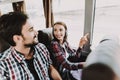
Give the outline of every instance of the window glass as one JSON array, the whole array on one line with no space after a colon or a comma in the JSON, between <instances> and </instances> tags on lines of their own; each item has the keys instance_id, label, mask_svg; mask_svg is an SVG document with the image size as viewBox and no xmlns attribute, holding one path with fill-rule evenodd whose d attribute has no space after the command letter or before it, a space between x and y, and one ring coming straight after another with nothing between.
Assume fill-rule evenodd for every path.
<instances>
[{"instance_id":1,"label":"window glass","mask_svg":"<svg viewBox=\"0 0 120 80\"><path fill-rule=\"evenodd\" d=\"M94 27L93 40L93 46L96 46L99 42L103 36L108 35L115 35L120 36L119 33L120 35L120 0L96 0L96 4L95 17Z\"/></svg>"},{"instance_id":2,"label":"window glass","mask_svg":"<svg viewBox=\"0 0 120 80\"><path fill-rule=\"evenodd\" d=\"M68 30L68 40L72 46L77 46L78 48L78 45L79 41L83 34L84 28L84 9L85 3L84 1L86 0L53 0L53 10L54 18L54 22L59 21L65 22L67 26Z\"/></svg>"},{"instance_id":3,"label":"window glass","mask_svg":"<svg viewBox=\"0 0 120 80\"><path fill-rule=\"evenodd\" d=\"M4 3L0 2L0 11L1 15L11 11L13 11L12 4L10 3ZM8 8L9 8L9 9L8 10Z\"/></svg>"},{"instance_id":4,"label":"window glass","mask_svg":"<svg viewBox=\"0 0 120 80\"><path fill-rule=\"evenodd\" d=\"M45 25L45 20L43 8L43 4L42 0L25 0L26 5L26 9L27 13L29 16L29 17L34 25L35 29L37 29L37 30L46 28Z\"/></svg>"},{"instance_id":5,"label":"window glass","mask_svg":"<svg viewBox=\"0 0 120 80\"><path fill-rule=\"evenodd\" d=\"M31 20L33 20L31 22L33 23L36 30L37 30L41 29L46 28L45 25L45 20L43 10L42 0L24 0L25 2L26 13L27 13L30 19ZM9 2L11 1L6 0L1 0L0 3L0 10L1 14L3 14L13 11L12 3ZM3 1L4 3L1 2Z\"/></svg>"}]
</instances>

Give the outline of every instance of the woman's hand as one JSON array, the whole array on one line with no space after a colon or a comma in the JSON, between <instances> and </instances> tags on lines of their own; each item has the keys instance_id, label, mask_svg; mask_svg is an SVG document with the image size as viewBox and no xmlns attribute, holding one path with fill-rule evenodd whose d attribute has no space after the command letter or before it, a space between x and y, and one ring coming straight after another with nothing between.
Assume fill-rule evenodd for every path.
<instances>
[{"instance_id":1,"label":"woman's hand","mask_svg":"<svg viewBox=\"0 0 120 80\"><path fill-rule=\"evenodd\" d=\"M81 49L88 41L89 33L86 33L88 34L84 34L86 35L84 36L80 39L79 46Z\"/></svg>"}]
</instances>

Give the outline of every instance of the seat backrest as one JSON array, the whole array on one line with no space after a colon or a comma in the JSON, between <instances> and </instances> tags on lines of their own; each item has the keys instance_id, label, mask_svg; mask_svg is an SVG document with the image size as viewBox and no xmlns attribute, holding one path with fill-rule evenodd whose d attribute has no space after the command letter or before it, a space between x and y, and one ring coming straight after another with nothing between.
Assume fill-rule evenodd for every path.
<instances>
[{"instance_id":1,"label":"seat backrest","mask_svg":"<svg viewBox=\"0 0 120 80\"><path fill-rule=\"evenodd\" d=\"M52 28L45 28L47 29L39 30L38 33L38 39L40 43L43 43L47 48L49 46L51 41L53 38L52 32Z\"/></svg>"},{"instance_id":2,"label":"seat backrest","mask_svg":"<svg viewBox=\"0 0 120 80\"><path fill-rule=\"evenodd\" d=\"M10 47L10 45L0 37L0 53L4 51Z\"/></svg>"}]
</instances>

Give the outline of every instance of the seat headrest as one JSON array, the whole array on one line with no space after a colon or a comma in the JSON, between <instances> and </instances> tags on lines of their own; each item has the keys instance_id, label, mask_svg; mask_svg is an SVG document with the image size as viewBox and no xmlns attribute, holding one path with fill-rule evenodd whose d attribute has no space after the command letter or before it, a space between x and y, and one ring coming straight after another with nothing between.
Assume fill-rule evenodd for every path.
<instances>
[{"instance_id":1,"label":"seat headrest","mask_svg":"<svg viewBox=\"0 0 120 80\"><path fill-rule=\"evenodd\" d=\"M39 30L38 33L38 41L41 43L46 44L44 45L48 46L53 38L52 32L52 28L45 28L47 29Z\"/></svg>"}]
</instances>

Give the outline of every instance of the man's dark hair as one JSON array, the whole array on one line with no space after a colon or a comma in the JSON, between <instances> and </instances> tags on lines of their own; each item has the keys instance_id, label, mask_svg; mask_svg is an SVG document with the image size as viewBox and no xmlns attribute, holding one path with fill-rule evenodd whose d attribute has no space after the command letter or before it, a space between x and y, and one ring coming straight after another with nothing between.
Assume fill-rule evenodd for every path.
<instances>
[{"instance_id":1,"label":"man's dark hair","mask_svg":"<svg viewBox=\"0 0 120 80\"><path fill-rule=\"evenodd\" d=\"M21 33L23 25L25 25L26 21L27 21L28 17L27 15L21 12L10 12L10 13L2 15L0 18L0 36L11 45L14 46L16 45L14 41L13 40L13 36L16 35L21 35Z\"/></svg>"},{"instance_id":2,"label":"man's dark hair","mask_svg":"<svg viewBox=\"0 0 120 80\"><path fill-rule=\"evenodd\" d=\"M104 64L100 63L96 63L92 64L84 68L83 67L82 74L81 78L83 78L80 80L114 80L116 75L115 74L113 70L108 66Z\"/></svg>"}]
</instances>

